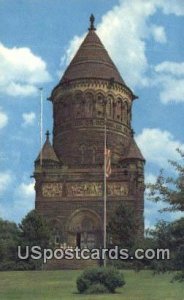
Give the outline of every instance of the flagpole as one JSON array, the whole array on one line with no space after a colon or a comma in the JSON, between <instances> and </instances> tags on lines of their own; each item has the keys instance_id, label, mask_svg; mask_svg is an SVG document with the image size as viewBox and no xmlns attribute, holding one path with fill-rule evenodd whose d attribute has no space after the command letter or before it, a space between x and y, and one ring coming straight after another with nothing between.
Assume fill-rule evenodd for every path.
<instances>
[{"instance_id":1,"label":"flagpole","mask_svg":"<svg viewBox=\"0 0 184 300\"><path fill-rule=\"evenodd\" d=\"M106 240L107 234L106 230L107 214L107 195L106 178L106 165L107 161L106 148L106 139L107 141L106 132L106 115L104 121L105 122L104 127L104 238L103 245L105 250L106 248ZM106 253L105 251L104 262L104 267L106 267Z\"/></svg>"},{"instance_id":2,"label":"flagpole","mask_svg":"<svg viewBox=\"0 0 184 300\"><path fill-rule=\"evenodd\" d=\"M40 92L40 146L41 150L40 155L40 164L42 167L42 153L43 137L43 88L41 87L39 88Z\"/></svg>"}]
</instances>

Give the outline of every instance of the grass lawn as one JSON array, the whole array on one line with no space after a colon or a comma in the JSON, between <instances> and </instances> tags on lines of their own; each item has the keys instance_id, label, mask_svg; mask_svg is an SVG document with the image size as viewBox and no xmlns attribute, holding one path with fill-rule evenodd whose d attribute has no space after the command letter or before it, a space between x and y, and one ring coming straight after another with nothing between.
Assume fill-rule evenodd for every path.
<instances>
[{"instance_id":1,"label":"grass lawn","mask_svg":"<svg viewBox=\"0 0 184 300\"><path fill-rule=\"evenodd\" d=\"M0 272L0 299L3 300L11 299L22 300L49 300L69 300L67 299L76 300L81 299L86 300L90 299L93 300L95 299L104 300L108 299L117 300L184 300L184 285L178 282L170 283L171 275L166 274L153 276L150 271L143 271L136 273L133 271L123 271L126 283L126 285L122 288L118 289L116 294L94 295L83 295L77 294L76 283L76 279L80 272L78 271L64 271L32 271L20 272Z\"/></svg>"}]
</instances>

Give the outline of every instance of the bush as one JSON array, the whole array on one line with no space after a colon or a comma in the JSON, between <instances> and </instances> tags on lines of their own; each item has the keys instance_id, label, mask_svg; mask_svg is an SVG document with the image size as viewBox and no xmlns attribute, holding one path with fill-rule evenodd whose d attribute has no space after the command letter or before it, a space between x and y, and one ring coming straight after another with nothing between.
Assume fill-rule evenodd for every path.
<instances>
[{"instance_id":1,"label":"bush","mask_svg":"<svg viewBox=\"0 0 184 300\"><path fill-rule=\"evenodd\" d=\"M172 279L171 282L178 281L182 283L184 282L184 271L180 271L182 272L178 272Z\"/></svg>"},{"instance_id":2,"label":"bush","mask_svg":"<svg viewBox=\"0 0 184 300\"><path fill-rule=\"evenodd\" d=\"M32 270L34 269L33 266L25 262L21 262L9 261L4 261L0 263L0 271L23 271Z\"/></svg>"},{"instance_id":3,"label":"bush","mask_svg":"<svg viewBox=\"0 0 184 300\"><path fill-rule=\"evenodd\" d=\"M15 270L16 266L16 263L13 261L2 261L0 264L0 271L6 271Z\"/></svg>"},{"instance_id":4,"label":"bush","mask_svg":"<svg viewBox=\"0 0 184 300\"><path fill-rule=\"evenodd\" d=\"M107 286L106 288L103 284L99 283L97 284L92 284L86 291L87 294L102 294L107 293L109 292L107 288Z\"/></svg>"},{"instance_id":5,"label":"bush","mask_svg":"<svg viewBox=\"0 0 184 300\"><path fill-rule=\"evenodd\" d=\"M34 260L32 259L28 261L23 261L19 260L15 261L11 260L5 260L1 262L0 263L0 271L20 271L37 270L41 270L42 266L42 261L40 260Z\"/></svg>"},{"instance_id":6,"label":"bush","mask_svg":"<svg viewBox=\"0 0 184 300\"><path fill-rule=\"evenodd\" d=\"M88 280L82 275L77 279L77 283L76 281L78 290L80 293L84 293L89 288L90 284L89 280Z\"/></svg>"},{"instance_id":7,"label":"bush","mask_svg":"<svg viewBox=\"0 0 184 300\"><path fill-rule=\"evenodd\" d=\"M99 268L88 269L83 272L82 275L79 276L77 280L77 287L79 292L82 293L89 291L92 289L92 291L95 291L95 287L92 288L92 286L103 285L104 289L103 288L103 292L107 291L111 293L114 293L116 288L119 287L123 286L125 283L123 276L117 269L111 267L109 268L97 267ZM96 293L98 293L97 290Z\"/></svg>"}]
</instances>

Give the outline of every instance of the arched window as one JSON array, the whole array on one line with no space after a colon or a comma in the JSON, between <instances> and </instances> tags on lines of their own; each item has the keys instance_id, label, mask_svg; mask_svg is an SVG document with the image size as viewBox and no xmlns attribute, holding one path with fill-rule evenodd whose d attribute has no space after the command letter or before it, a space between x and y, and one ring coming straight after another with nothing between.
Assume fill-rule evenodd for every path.
<instances>
[{"instance_id":1,"label":"arched window","mask_svg":"<svg viewBox=\"0 0 184 300\"><path fill-rule=\"evenodd\" d=\"M113 102L113 119L116 119L116 108L117 104L115 100Z\"/></svg>"},{"instance_id":2,"label":"arched window","mask_svg":"<svg viewBox=\"0 0 184 300\"><path fill-rule=\"evenodd\" d=\"M87 94L86 92L85 99L85 117L92 117L93 113L93 98L94 100L93 94L88 92Z\"/></svg>"},{"instance_id":3,"label":"arched window","mask_svg":"<svg viewBox=\"0 0 184 300\"><path fill-rule=\"evenodd\" d=\"M128 103L125 101L123 104L123 122L126 124L128 124Z\"/></svg>"},{"instance_id":4,"label":"arched window","mask_svg":"<svg viewBox=\"0 0 184 300\"><path fill-rule=\"evenodd\" d=\"M117 99L116 112L116 118L118 121L122 121L122 99L120 98Z\"/></svg>"},{"instance_id":5,"label":"arched window","mask_svg":"<svg viewBox=\"0 0 184 300\"><path fill-rule=\"evenodd\" d=\"M96 111L97 117L104 117L104 95L101 93L100 92L97 96L96 107Z\"/></svg>"},{"instance_id":6,"label":"arched window","mask_svg":"<svg viewBox=\"0 0 184 300\"><path fill-rule=\"evenodd\" d=\"M114 99L110 94L107 99L107 108L106 106L107 117L112 118L113 118L113 103Z\"/></svg>"}]
</instances>

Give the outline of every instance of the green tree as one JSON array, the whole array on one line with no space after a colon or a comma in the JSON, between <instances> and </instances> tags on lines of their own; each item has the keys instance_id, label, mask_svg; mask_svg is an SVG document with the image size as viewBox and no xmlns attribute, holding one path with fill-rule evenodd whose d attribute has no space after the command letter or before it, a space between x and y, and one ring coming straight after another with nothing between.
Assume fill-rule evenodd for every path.
<instances>
[{"instance_id":1,"label":"green tree","mask_svg":"<svg viewBox=\"0 0 184 300\"><path fill-rule=\"evenodd\" d=\"M16 263L17 257L17 247L19 242L20 236L20 232L18 227L16 223L10 222L6 220L0 219L0 268L1 270L5 270L10 268Z\"/></svg>"},{"instance_id":2,"label":"green tree","mask_svg":"<svg viewBox=\"0 0 184 300\"><path fill-rule=\"evenodd\" d=\"M178 280L184 279L184 239L184 218L182 217L175 221L170 223L162 222L158 223L155 229L150 232L158 247L159 248L169 248L171 253L171 261L161 262L157 261L154 266L156 270L157 269L165 271L172 269L179 270L180 274L176 276L177 281ZM169 212L177 211L184 212L184 154L181 150L177 149L177 151L180 155L181 159L181 163L174 161L169 161L171 165L174 169L176 175L172 177L165 176L163 170L161 170L159 175L155 184L148 184L149 192L148 196L150 200L152 200L156 202L161 201L166 203L166 207L160 211L171 211Z\"/></svg>"},{"instance_id":3,"label":"green tree","mask_svg":"<svg viewBox=\"0 0 184 300\"><path fill-rule=\"evenodd\" d=\"M111 214L107 228L107 231L110 238L112 244L117 246L131 248L133 245L135 241L137 232L138 231L137 224L135 216L135 213L133 209L130 205L125 205L127 204L123 203Z\"/></svg>"},{"instance_id":4,"label":"green tree","mask_svg":"<svg viewBox=\"0 0 184 300\"><path fill-rule=\"evenodd\" d=\"M39 245L41 248L45 248L49 246L51 237L51 232L49 224L46 219L35 210L31 210L25 217L19 225L19 226L21 233L21 239L24 244L30 246Z\"/></svg>"},{"instance_id":5,"label":"green tree","mask_svg":"<svg viewBox=\"0 0 184 300\"><path fill-rule=\"evenodd\" d=\"M161 261L157 260L153 261L152 265L151 263L153 269L157 272L162 272L174 270L180 271L180 273L176 275L176 279L183 278L184 272L183 274L184 266L184 218L180 218L180 219L173 222L168 223L170 222L161 221L157 224L155 229L154 230L150 230L150 235L152 236L154 243L154 248L165 249L169 249L170 253L170 259Z\"/></svg>"},{"instance_id":6,"label":"green tree","mask_svg":"<svg viewBox=\"0 0 184 300\"><path fill-rule=\"evenodd\" d=\"M183 163L179 163L176 161L169 160L169 162L174 169L176 173L176 176L174 177L165 176L163 170L160 171L160 174L157 179L155 184L148 184L147 186L149 190L149 199L157 202L162 201L169 205L161 211L184 211L184 153L178 149L177 150L178 154L179 153Z\"/></svg>"},{"instance_id":7,"label":"green tree","mask_svg":"<svg viewBox=\"0 0 184 300\"><path fill-rule=\"evenodd\" d=\"M26 246L32 247L33 246L40 246L43 250L43 248L47 248L50 244L51 236L51 232L50 227L48 223L43 216L39 215L34 209L26 215L19 226L15 223L7 221L0 219L0 270L13 270L36 269L41 267L41 261L34 261L29 258L26 260L20 260L18 257L18 246L21 246L21 254L25 252Z\"/></svg>"},{"instance_id":8,"label":"green tree","mask_svg":"<svg viewBox=\"0 0 184 300\"><path fill-rule=\"evenodd\" d=\"M35 210L31 210L25 217L19 225L20 230L21 244L20 243L21 249L21 255L24 255L28 246L30 251L32 246L38 246L42 249L39 250L43 253L44 249L50 247L51 236L51 232L49 224L46 219ZM32 260L31 256L29 251L29 257L25 260L23 262L27 267L29 269L41 269L42 263L42 259L36 260Z\"/></svg>"}]
</instances>

